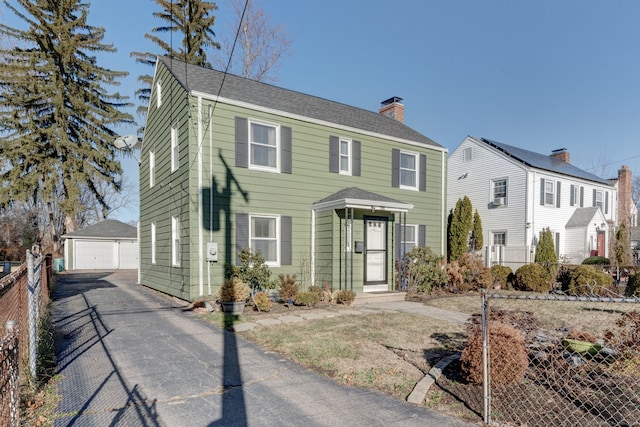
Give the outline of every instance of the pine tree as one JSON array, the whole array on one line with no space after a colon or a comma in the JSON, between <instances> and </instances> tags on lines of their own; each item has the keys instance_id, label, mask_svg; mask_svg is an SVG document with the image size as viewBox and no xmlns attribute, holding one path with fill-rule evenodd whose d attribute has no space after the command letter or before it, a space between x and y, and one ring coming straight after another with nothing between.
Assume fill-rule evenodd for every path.
<instances>
[{"instance_id":1,"label":"pine tree","mask_svg":"<svg viewBox=\"0 0 640 427\"><path fill-rule=\"evenodd\" d=\"M55 251L59 232L54 230L55 210L59 208L70 227L77 212L85 208L78 202L82 188L88 189L100 205L107 206L104 198L97 188L99 183L106 182L116 190L120 189L121 166L116 157L116 149L112 143L116 136L115 126L133 122L132 116L121 111L130 105L122 95L107 92L105 86L117 85L127 73L109 70L98 65L94 52L115 52L114 46L102 43L104 29L87 24L88 5L80 0L37 1L15 0L16 6L4 0L6 7L27 24L28 29L24 30L0 24L0 34L12 41L13 47L0 48L0 53L4 59L0 64L0 150L2 154L0 208L8 207L15 201L44 204L48 213L51 233Z\"/></svg>"},{"instance_id":2,"label":"pine tree","mask_svg":"<svg viewBox=\"0 0 640 427\"><path fill-rule=\"evenodd\" d=\"M215 16L211 14L218 8L214 2L198 0L155 0L162 10L158 12L153 12L153 16L166 24L152 29L150 34L145 34L145 38L149 39L159 47L162 52L131 52L130 56L135 58L137 62L155 67L157 54L169 56L194 65L210 67L207 57L207 50L211 48L220 49L220 44L214 41L215 34L212 28L215 23ZM142 75L137 79L143 86L135 92L141 104L138 108L138 112L142 117L145 113L150 97L153 77L149 75ZM177 33L183 38L175 40L177 49L172 41L173 33ZM169 33L168 41L159 36Z\"/></svg>"},{"instance_id":3,"label":"pine tree","mask_svg":"<svg viewBox=\"0 0 640 427\"><path fill-rule=\"evenodd\" d=\"M615 234L614 248L615 260L617 266L627 266L633 264L631 251L630 234L626 227L624 223L621 223L618 228Z\"/></svg>"},{"instance_id":4,"label":"pine tree","mask_svg":"<svg viewBox=\"0 0 640 427\"><path fill-rule=\"evenodd\" d=\"M470 199L465 195L464 198L458 200L452 214L448 233L449 261L458 260L465 253L469 250L469 240L473 225L473 212Z\"/></svg>"},{"instance_id":5,"label":"pine tree","mask_svg":"<svg viewBox=\"0 0 640 427\"><path fill-rule=\"evenodd\" d=\"M479 250L483 248L483 231L481 218L476 208L473 218L472 236L472 240L473 250Z\"/></svg>"},{"instance_id":6,"label":"pine tree","mask_svg":"<svg viewBox=\"0 0 640 427\"><path fill-rule=\"evenodd\" d=\"M540 232L539 242L538 243L535 254L535 262L540 263L551 264L557 262L557 257L556 253L552 234L549 228L547 227Z\"/></svg>"}]
</instances>

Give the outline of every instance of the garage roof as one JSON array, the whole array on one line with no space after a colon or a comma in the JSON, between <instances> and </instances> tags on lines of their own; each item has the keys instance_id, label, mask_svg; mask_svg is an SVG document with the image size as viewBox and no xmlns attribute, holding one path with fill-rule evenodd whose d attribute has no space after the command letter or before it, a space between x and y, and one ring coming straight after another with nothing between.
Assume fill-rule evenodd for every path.
<instances>
[{"instance_id":1,"label":"garage roof","mask_svg":"<svg viewBox=\"0 0 640 427\"><path fill-rule=\"evenodd\" d=\"M133 238L137 238L137 228L116 220L106 220L67 234L66 234L61 237L66 238L125 238L129 239Z\"/></svg>"}]
</instances>

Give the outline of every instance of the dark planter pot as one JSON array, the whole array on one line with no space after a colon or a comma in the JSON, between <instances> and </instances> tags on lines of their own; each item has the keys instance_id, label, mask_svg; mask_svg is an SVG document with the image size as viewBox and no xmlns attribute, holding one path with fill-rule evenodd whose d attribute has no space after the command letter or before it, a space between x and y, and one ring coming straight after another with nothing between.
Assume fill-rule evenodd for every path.
<instances>
[{"instance_id":1,"label":"dark planter pot","mask_svg":"<svg viewBox=\"0 0 640 427\"><path fill-rule=\"evenodd\" d=\"M245 305L244 301L240 302L222 302L222 307L224 312L228 314L235 315L239 315L243 313Z\"/></svg>"}]
</instances>

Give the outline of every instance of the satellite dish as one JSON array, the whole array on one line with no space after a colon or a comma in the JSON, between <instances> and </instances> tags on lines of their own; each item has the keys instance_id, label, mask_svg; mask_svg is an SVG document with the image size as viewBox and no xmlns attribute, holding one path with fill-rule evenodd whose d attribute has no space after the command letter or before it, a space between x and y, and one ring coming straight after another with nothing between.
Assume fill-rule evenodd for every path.
<instances>
[{"instance_id":1,"label":"satellite dish","mask_svg":"<svg viewBox=\"0 0 640 427\"><path fill-rule=\"evenodd\" d=\"M117 138L114 142L114 146L119 149L133 149L140 141L136 135L125 135Z\"/></svg>"}]
</instances>

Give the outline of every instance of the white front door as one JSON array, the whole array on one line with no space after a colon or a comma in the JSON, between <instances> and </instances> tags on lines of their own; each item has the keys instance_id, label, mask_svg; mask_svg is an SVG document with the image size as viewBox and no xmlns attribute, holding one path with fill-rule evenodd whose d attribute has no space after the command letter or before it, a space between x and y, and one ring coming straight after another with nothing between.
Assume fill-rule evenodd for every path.
<instances>
[{"instance_id":1,"label":"white front door","mask_svg":"<svg viewBox=\"0 0 640 427\"><path fill-rule=\"evenodd\" d=\"M366 236L365 246L366 250L365 277L365 286L372 285L382 285L386 291L387 269L387 222L386 218L365 218Z\"/></svg>"}]
</instances>

